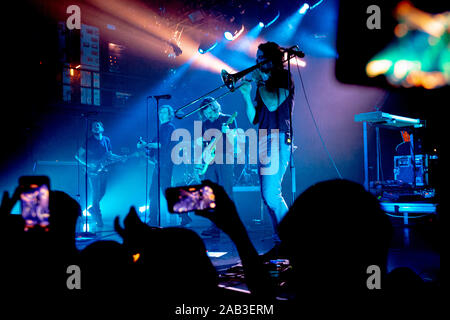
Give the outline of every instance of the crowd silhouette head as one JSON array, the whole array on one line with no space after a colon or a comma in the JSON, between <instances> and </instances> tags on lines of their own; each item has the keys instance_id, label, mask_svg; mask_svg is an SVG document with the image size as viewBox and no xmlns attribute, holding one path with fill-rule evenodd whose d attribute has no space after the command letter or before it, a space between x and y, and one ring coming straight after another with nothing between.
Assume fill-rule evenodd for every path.
<instances>
[{"instance_id":1,"label":"crowd silhouette head","mask_svg":"<svg viewBox=\"0 0 450 320\"><path fill-rule=\"evenodd\" d=\"M363 188L360 184L346 180L330 180L315 184L302 193L296 200L291 208L279 225L279 234L282 242L281 251L288 256L292 263L295 275L296 289L301 290L320 292L324 294L349 289L353 292L367 292L367 268L372 265L378 266L384 273L386 269L387 254L392 235L392 228L389 220L382 210L378 201L374 196Z\"/></svg>"}]
</instances>

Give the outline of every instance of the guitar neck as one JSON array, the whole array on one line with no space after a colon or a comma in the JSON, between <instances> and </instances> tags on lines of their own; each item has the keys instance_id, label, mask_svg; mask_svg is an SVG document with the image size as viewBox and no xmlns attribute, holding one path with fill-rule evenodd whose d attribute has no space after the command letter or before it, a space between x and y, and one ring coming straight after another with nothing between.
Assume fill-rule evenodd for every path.
<instances>
[{"instance_id":1,"label":"guitar neck","mask_svg":"<svg viewBox=\"0 0 450 320\"><path fill-rule=\"evenodd\" d=\"M232 116L227 120L226 124L227 126L229 125L233 122L237 115L237 112L234 112Z\"/></svg>"}]
</instances>

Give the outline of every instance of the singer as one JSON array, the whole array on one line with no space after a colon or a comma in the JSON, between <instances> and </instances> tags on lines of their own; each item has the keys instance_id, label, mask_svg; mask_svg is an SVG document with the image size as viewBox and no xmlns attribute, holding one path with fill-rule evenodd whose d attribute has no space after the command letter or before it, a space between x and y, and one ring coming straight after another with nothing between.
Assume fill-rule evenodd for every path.
<instances>
[{"instance_id":1,"label":"singer","mask_svg":"<svg viewBox=\"0 0 450 320\"><path fill-rule=\"evenodd\" d=\"M245 82L239 89L245 102L247 117L252 124L259 124L259 129L267 129L267 138L259 140L259 173L262 197L269 212L274 230L273 238L275 242L279 243L278 232L278 223L288 211L288 207L282 195L282 181L289 163L290 155L291 132L290 127L290 113L293 109L294 99L294 87L291 75L283 66L283 50L275 42L266 42L258 46L256 62L258 63L269 60L258 69L253 71L252 78L257 84L256 96L254 102L251 97L251 83ZM277 173L269 174L262 174L262 170L272 166L271 162L265 163L260 159L268 159L270 156L270 161L279 161ZM278 139L278 156L271 155L268 146L272 145L274 139ZM274 129L278 129L278 134L269 133Z\"/></svg>"}]
</instances>

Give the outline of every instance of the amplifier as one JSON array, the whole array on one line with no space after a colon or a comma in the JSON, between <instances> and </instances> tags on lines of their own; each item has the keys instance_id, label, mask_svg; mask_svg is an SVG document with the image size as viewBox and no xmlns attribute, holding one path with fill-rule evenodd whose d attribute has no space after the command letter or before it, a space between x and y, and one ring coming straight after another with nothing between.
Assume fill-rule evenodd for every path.
<instances>
[{"instance_id":1,"label":"amplifier","mask_svg":"<svg viewBox=\"0 0 450 320\"><path fill-rule=\"evenodd\" d=\"M412 157L411 155L405 155L403 156L394 156L394 180L404 183L407 183L413 185L414 179ZM415 155L415 182L416 186L424 186L428 185L428 155Z\"/></svg>"}]
</instances>

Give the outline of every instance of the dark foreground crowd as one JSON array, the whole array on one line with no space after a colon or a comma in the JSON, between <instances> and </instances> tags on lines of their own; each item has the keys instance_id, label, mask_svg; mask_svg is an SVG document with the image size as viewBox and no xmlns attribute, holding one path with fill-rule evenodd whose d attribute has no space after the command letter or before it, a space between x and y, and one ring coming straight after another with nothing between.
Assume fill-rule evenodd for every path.
<instances>
[{"instance_id":1,"label":"dark foreground crowd","mask_svg":"<svg viewBox=\"0 0 450 320\"><path fill-rule=\"evenodd\" d=\"M226 318L219 310L226 311L225 306L240 306L240 315L227 313L235 318L266 319L286 319L311 318L304 315L313 313L317 319L324 315L348 315L360 309L360 319L383 309L395 307L407 311L415 311L423 303L433 310L439 285L425 282L409 268L403 267L387 272L387 259L393 231L389 218L383 212L377 199L359 184L345 180L332 180L319 183L309 188L299 196L277 228L281 242L268 253L259 256L252 243L234 205L221 186L208 182L215 189L217 206L213 213L196 212L213 221L234 243L240 256L246 285L251 294L233 291L220 287L218 275L208 256L203 241L194 231L183 228L156 228L143 223L132 206L122 225L119 219L115 219L115 229L124 242L98 240L80 251L75 246L75 231L77 220L81 213L80 205L64 192L51 191L49 232L38 231L24 232L22 216L9 214L18 197L4 192L1 209L2 242L3 288L7 298L2 301L7 305L17 304L16 312L30 311L45 314L59 307L64 307L64 315L89 314L90 310L104 315L124 311L130 315L136 313L152 319ZM289 259L290 266L284 288L289 294L280 299L278 287L265 262L277 258ZM187 307L216 306L216 313L189 315ZM256 305L273 306L272 315L250 314L248 307Z\"/></svg>"}]
</instances>

